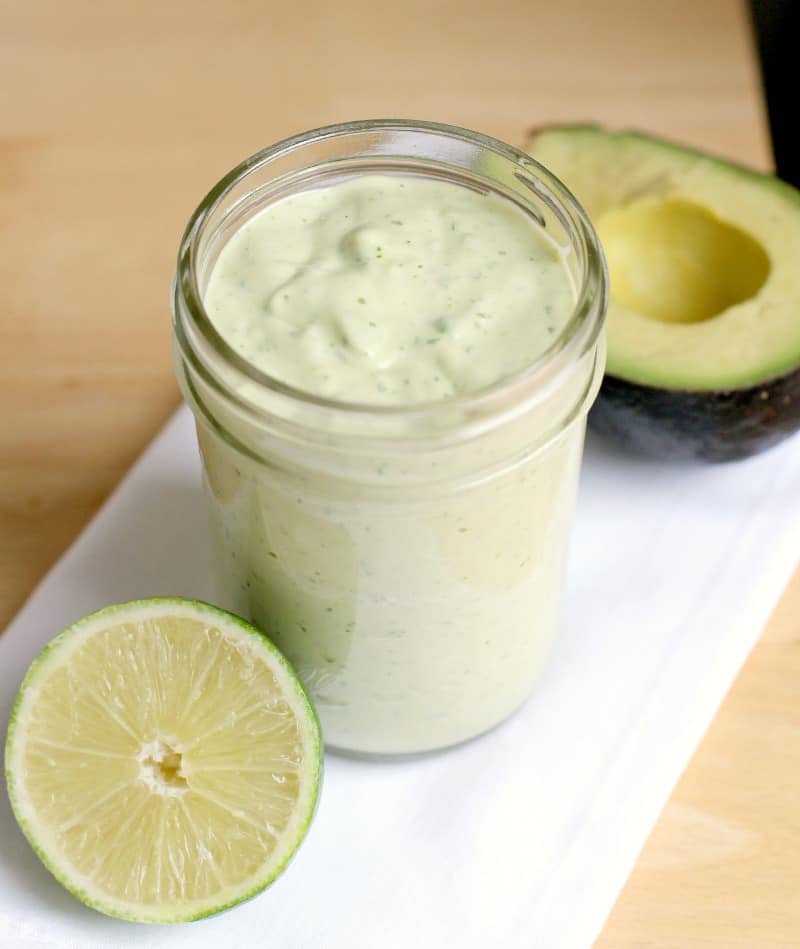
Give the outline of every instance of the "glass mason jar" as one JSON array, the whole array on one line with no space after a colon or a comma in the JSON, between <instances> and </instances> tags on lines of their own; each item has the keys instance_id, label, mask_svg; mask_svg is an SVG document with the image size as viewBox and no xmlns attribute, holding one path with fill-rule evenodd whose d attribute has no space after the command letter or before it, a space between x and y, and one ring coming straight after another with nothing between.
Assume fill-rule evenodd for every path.
<instances>
[{"instance_id":1,"label":"glass mason jar","mask_svg":"<svg viewBox=\"0 0 800 949\"><path fill-rule=\"evenodd\" d=\"M558 180L525 154L483 135L443 125L404 121L364 121L317 129L278 143L245 160L215 186L193 214L182 240L173 292L176 371L183 393L195 416L211 522L218 596L223 605L264 629L292 662L315 700L328 747L369 754L418 753L462 742L500 723L526 699L542 669L557 633L565 565L587 414L604 369L603 322L607 297L605 265L598 240L584 212ZM577 292L573 312L546 352L527 368L479 392L430 403L393 406L346 403L307 393L269 377L243 359L216 330L203 308L204 289L220 251L235 230L268 204L299 190L373 173L425 176L505 197L538 222L564 247Z\"/></svg>"}]
</instances>

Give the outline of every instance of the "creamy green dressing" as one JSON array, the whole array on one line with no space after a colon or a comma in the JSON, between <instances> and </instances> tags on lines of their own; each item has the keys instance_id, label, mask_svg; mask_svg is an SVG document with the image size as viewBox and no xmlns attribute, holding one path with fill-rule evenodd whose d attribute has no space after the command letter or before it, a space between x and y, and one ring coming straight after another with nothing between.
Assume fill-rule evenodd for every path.
<instances>
[{"instance_id":1,"label":"creamy green dressing","mask_svg":"<svg viewBox=\"0 0 800 949\"><path fill-rule=\"evenodd\" d=\"M212 272L205 296L206 310L222 336L243 357L266 374L300 389L343 401L376 404L405 404L437 400L478 391L530 364L548 348L570 315L575 294L560 249L530 217L502 197L423 177L372 175L297 193L272 204L245 223L225 245Z\"/></svg>"},{"instance_id":2,"label":"creamy green dressing","mask_svg":"<svg viewBox=\"0 0 800 949\"><path fill-rule=\"evenodd\" d=\"M265 464L235 449L246 438L232 415L230 441L202 422L198 430L209 497L220 601L265 629L299 671L314 698L329 745L369 753L418 752L469 739L505 717L525 699L546 659L557 627L563 573L583 438L584 413L537 452L543 433L582 403L596 369L592 353L574 369L574 380L495 435L468 440L455 454L431 447L414 455L412 478L408 456L375 458L369 489L358 472L373 464L368 451L352 459L352 479L324 453L282 455L273 435L264 440ZM574 291L561 253L534 220L500 197L421 177L365 176L293 195L266 207L231 235L211 274L204 303L219 332L241 355L267 374L303 390L351 402L404 405L478 391L534 362L558 336L574 309Z\"/></svg>"}]
</instances>

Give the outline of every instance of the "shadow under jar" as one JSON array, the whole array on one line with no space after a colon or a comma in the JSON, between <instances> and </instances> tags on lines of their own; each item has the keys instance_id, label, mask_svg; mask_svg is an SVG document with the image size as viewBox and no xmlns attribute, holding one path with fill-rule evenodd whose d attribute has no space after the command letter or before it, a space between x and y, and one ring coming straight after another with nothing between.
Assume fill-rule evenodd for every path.
<instances>
[{"instance_id":1,"label":"shadow under jar","mask_svg":"<svg viewBox=\"0 0 800 949\"><path fill-rule=\"evenodd\" d=\"M181 244L172 300L177 374L185 398L194 413L210 512L219 600L266 631L294 665L314 699L329 748L376 755L417 753L454 745L487 730L511 714L529 695L549 654L558 628L563 579L587 415L605 367L602 329L607 297L606 269L597 238L583 211L557 179L523 153L485 136L454 127L406 121L366 121L323 128L288 139L247 159L216 185L193 214ZM207 314L203 298L220 251L240 228L272 203L308 189L330 186L364 175L423 176L507 201L558 244L575 290L559 330L531 363L481 389L434 401L372 405L324 397L267 375L229 344Z\"/></svg>"}]
</instances>

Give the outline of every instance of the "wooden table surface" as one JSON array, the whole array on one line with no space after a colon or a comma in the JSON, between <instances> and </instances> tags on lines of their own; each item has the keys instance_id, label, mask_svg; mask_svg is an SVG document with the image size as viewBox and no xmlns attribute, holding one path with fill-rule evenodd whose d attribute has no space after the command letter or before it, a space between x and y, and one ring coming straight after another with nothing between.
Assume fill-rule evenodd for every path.
<instances>
[{"instance_id":1,"label":"wooden table surface","mask_svg":"<svg viewBox=\"0 0 800 949\"><path fill-rule=\"evenodd\" d=\"M764 112L745 10L738 0L673 0L669 3L579 0L459 0L408 0L396 5L364 0L327 2L108 0L0 0L0 629L79 531L179 401L171 372L168 289L177 242L187 217L209 185L243 156L284 135L317 125L356 117L409 116L462 124L519 144L530 125L587 118L669 135L765 169L770 163ZM695 947L765 949L800 946L800 701L800 578L798 574L667 805L597 945L603 949L691 949Z\"/></svg>"}]
</instances>

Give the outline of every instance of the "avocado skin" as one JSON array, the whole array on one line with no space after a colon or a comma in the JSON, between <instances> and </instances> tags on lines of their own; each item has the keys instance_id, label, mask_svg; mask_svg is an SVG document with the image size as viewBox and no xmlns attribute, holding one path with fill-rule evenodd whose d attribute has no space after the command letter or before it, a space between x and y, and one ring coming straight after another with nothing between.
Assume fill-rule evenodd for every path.
<instances>
[{"instance_id":1,"label":"avocado skin","mask_svg":"<svg viewBox=\"0 0 800 949\"><path fill-rule=\"evenodd\" d=\"M644 455L665 460L700 460L710 462L726 462L745 458L772 447L800 429L800 367L782 376L751 387L720 391L666 389L639 384L608 375L604 378L598 398L589 416L589 423L594 430L611 438L623 447Z\"/></svg>"}]
</instances>

